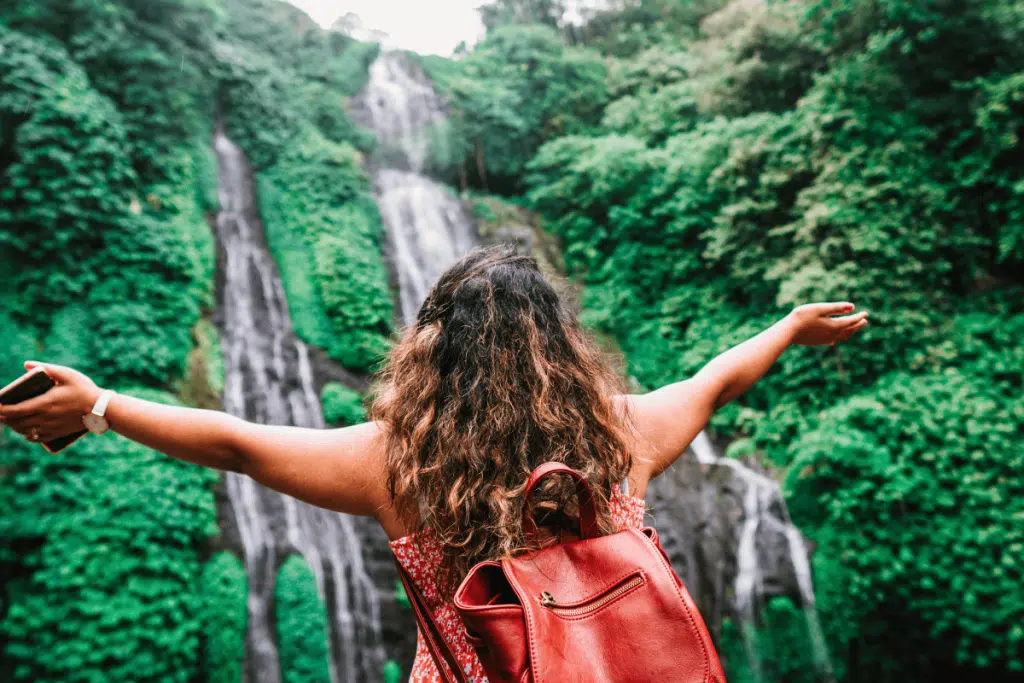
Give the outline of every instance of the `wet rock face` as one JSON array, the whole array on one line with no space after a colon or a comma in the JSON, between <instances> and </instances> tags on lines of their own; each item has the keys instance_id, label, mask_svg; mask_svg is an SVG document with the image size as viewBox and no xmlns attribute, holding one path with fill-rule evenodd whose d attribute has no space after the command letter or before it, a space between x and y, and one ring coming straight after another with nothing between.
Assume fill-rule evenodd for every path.
<instances>
[{"instance_id":1,"label":"wet rock face","mask_svg":"<svg viewBox=\"0 0 1024 683\"><path fill-rule=\"evenodd\" d=\"M736 581L739 569L740 542L745 518L744 501L749 485L734 469L713 464L702 464L690 454L684 454L679 461L649 485L646 497L650 510L650 517L675 570L698 605L707 624L717 641L723 618L735 615ZM759 600L776 595L789 595L798 605L801 597L785 532L786 524L780 510L773 511L770 506L759 519L753 546L760 577Z\"/></svg>"}]
</instances>

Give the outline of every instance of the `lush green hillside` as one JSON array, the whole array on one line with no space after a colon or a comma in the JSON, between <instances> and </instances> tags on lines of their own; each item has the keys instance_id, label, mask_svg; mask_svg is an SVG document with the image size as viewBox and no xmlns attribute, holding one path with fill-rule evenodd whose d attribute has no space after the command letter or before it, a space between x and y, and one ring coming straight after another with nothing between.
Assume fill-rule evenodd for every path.
<instances>
[{"instance_id":1,"label":"lush green hillside","mask_svg":"<svg viewBox=\"0 0 1024 683\"><path fill-rule=\"evenodd\" d=\"M204 215L215 178L208 142L213 84L202 76L211 66L213 10L198 3L159 3L138 14L121 5L7 3L0 12L0 255L7 283L0 308L5 336L15 341L1 351L4 382L16 376L22 359L38 356L75 365L122 391L136 387L158 400L174 401L168 391L183 374L201 309L211 303L213 243ZM116 437L86 441L56 456L5 435L0 449L4 470L0 484L0 579L3 585L0 667L18 681L189 681L199 664L201 547L215 528L211 473L173 461Z\"/></svg>"},{"instance_id":2,"label":"lush green hillside","mask_svg":"<svg viewBox=\"0 0 1024 683\"><path fill-rule=\"evenodd\" d=\"M205 317L213 305L214 244L209 222L217 208L217 170L210 139L219 115L256 167L269 238L279 261L299 334L353 369L367 370L387 347L393 303L379 249L380 225L359 151L373 142L346 119L343 99L359 89L377 49L317 28L306 16L283 3L206 0L161 0L157 2L6 2L0 12L0 268L6 284L0 296L0 384L18 376L22 359L37 358L74 365L108 386L164 401L218 407L224 372L215 330ZM245 575L237 559L223 553L204 563L210 537L217 533L211 472L174 461L115 436L87 440L56 456L4 433L0 438L0 669L5 681L59 681L238 681L245 628ZM360 414L358 396L332 388L332 420L353 420ZM310 623L306 635L324 646L323 623ZM305 648L299 633L288 641L293 650Z\"/></svg>"},{"instance_id":3,"label":"lush green hillside","mask_svg":"<svg viewBox=\"0 0 1024 683\"><path fill-rule=\"evenodd\" d=\"M731 450L784 466L795 519L813 538L822 613L838 676L848 680L927 681L944 674L1002 679L1024 668L1024 600L1019 589L1024 569L1024 479L1020 477L1024 376L1024 160L1018 148L1024 124L1024 16L1019 3L1003 1L694 3L642 0L594 15L583 28L558 27L547 3L495 2L487 39L458 61L424 60L451 97L464 156L454 161L471 185L524 195L562 241L569 270L584 283L587 322L618 338L640 383L652 387L689 375L716 352L762 328L800 301L849 299L871 312L872 324L857 341L838 350L790 350L772 375L713 420L715 430L735 441ZM792 635L786 610L775 607L761 636L771 680L797 680L808 671L779 659Z\"/></svg>"},{"instance_id":4,"label":"lush green hillside","mask_svg":"<svg viewBox=\"0 0 1024 683\"><path fill-rule=\"evenodd\" d=\"M376 56L378 47L359 43L340 34L321 31L305 14L277 0L223 0L228 16L217 49L221 79L218 104L225 115L227 132L247 153L257 174L259 202L271 250L279 266L297 334L309 343L327 350L329 355L355 370L369 370L388 348L393 316L393 303L381 254L382 226L363 165L363 153L374 146L372 135L354 126L345 115L345 97L356 93L366 81L368 66Z\"/></svg>"}]
</instances>

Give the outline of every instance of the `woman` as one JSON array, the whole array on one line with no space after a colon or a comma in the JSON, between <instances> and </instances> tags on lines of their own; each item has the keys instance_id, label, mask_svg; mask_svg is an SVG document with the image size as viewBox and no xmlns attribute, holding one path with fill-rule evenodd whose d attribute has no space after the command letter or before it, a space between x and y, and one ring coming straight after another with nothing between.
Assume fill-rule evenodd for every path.
<instances>
[{"instance_id":1,"label":"woman","mask_svg":"<svg viewBox=\"0 0 1024 683\"><path fill-rule=\"evenodd\" d=\"M819 345L841 343L867 324L866 313L853 314L850 302L802 305L771 327L714 359L693 377L642 395L630 395L532 260L507 247L473 249L439 278L377 379L369 421L340 429L320 430L253 424L220 412L168 406L118 394L110 398L105 417L112 430L167 455L204 466L244 473L266 486L316 505L347 513L374 517L388 534L393 551L419 587L449 645L470 677L485 680L479 662L463 636L450 599L460 579L475 562L514 554L525 548L520 512L527 476L540 462L559 460L582 472L593 486L603 529L608 533L623 525L641 526L647 484L676 460L716 410L741 394L762 376L790 344ZM16 431L42 442L80 429L102 392L86 375L64 366L43 366L59 385L36 399L0 408L0 420ZM553 528L571 524L571 514L558 516L559 500L571 500L571 483L554 476L542 489L537 506ZM440 680L421 638L411 680Z\"/></svg>"}]
</instances>

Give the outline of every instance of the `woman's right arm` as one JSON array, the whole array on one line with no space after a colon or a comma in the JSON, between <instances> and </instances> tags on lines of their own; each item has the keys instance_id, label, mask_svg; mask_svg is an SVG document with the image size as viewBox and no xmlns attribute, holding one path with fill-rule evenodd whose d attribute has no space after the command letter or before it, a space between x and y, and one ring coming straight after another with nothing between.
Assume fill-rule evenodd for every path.
<instances>
[{"instance_id":1,"label":"woman's right arm","mask_svg":"<svg viewBox=\"0 0 1024 683\"><path fill-rule=\"evenodd\" d=\"M207 467L244 473L264 485L313 504L348 513L374 516L387 502L380 445L381 428L374 421L343 428L322 430L251 423L222 412L166 405L116 393L105 412L112 431L175 458ZM90 412L101 391L87 376L68 367L47 364L42 367L58 385L35 399L0 408L0 421L23 435L38 434L40 442L82 429L81 417ZM30 370L39 363L25 363Z\"/></svg>"}]
</instances>

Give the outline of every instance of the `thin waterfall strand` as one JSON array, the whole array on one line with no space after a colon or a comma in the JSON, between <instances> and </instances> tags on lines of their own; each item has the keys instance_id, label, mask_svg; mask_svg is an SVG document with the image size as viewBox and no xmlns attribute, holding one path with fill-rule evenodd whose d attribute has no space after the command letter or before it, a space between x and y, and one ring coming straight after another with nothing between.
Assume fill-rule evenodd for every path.
<instances>
[{"instance_id":1,"label":"thin waterfall strand","mask_svg":"<svg viewBox=\"0 0 1024 683\"><path fill-rule=\"evenodd\" d=\"M281 673L271 620L277 568L289 553L300 553L312 570L318 592L327 607L329 619L330 673L333 683L379 681L385 659L381 636L379 597L364 563L362 542L351 517L312 506L263 487L244 474L227 473L226 490L241 544L249 581L247 655L248 680L252 683L281 683ZM225 411L254 422L315 428L325 427L315 386L308 347L295 336L279 274L266 246L253 189L253 176L242 151L219 130L213 142L220 169L220 205L215 228L224 255L222 340L225 359Z\"/></svg>"}]
</instances>

